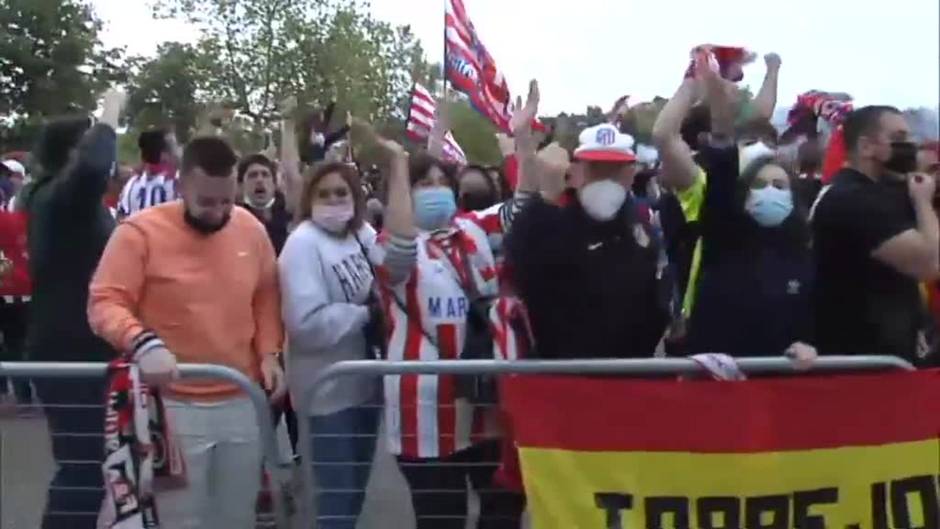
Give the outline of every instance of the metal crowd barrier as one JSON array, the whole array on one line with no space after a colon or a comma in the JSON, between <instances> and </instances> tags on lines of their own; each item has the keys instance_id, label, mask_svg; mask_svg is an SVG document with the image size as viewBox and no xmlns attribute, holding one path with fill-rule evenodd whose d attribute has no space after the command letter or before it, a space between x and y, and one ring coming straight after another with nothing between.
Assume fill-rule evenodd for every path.
<instances>
[{"instance_id":1,"label":"metal crowd barrier","mask_svg":"<svg viewBox=\"0 0 940 529\"><path fill-rule=\"evenodd\" d=\"M279 451L268 398L258 385L240 372L225 366L202 364L179 364L179 371L182 378L216 379L236 384L249 398L255 410L262 448L262 457L270 479L269 490L273 504L274 526L280 529L287 529L290 525L283 485L287 481L286 472L293 465L283 460ZM99 378L103 380L107 372L107 364L101 363L4 362L0 362L0 378L7 377L11 379L82 379ZM4 490L17 485L3 482L4 461L10 461L11 454L2 453L4 431L0 428L0 501L3 501ZM96 408L88 405L45 405L41 403L34 406L30 404L21 407L41 411L58 407L71 409ZM70 438L103 436L104 426L103 421L99 430L93 433L63 433ZM100 461L56 461L55 464L90 465L100 466ZM20 505L13 506L0 504L0 513L6 519L8 510L31 508ZM41 516L45 503L45 497L39 499L37 516ZM97 516L98 512L80 513L70 512L61 514ZM105 387L102 383L101 408L105 403ZM17 419L0 417L1 424ZM40 485L44 495L49 484L45 482ZM34 473L36 469L27 469L24 473ZM65 489L75 490L81 487L61 487ZM28 416L38 416L42 414L33 413ZM270 526L270 522L258 526Z\"/></svg>"},{"instance_id":2,"label":"metal crowd barrier","mask_svg":"<svg viewBox=\"0 0 940 529\"><path fill-rule=\"evenodd\" d=\"M318 460L312 445L319 439L338 437L333 433L311 432L309 410L316 401L319 391L326 386L354 376L375 378L384 376L409 374L424 375L559 375L622 375L643 377L689 375L703 373L703 367L693 360L681 358L652 358L646 359L572 360L547 361L543 360L501 361L473 360L414 362L370 361L348 361L331 365L316 375L310 388L295 405L300 427L299 451L301 455L304 493L298 495L299 509L308 528L317 514L312 512L317 492L335 495L366 492L362 490L321 487L314 482L313 465L374 468L369 487L372 491L357 527L367 529L387 528L410 529L413 523L407 484L389 459L381 430L374 434L357 433L344 442L353 443L359 438L375 436L375 461L336 461L325 457ZM913 365L899 358L888 356L832 356L819 358L809 370L798 370L790 359L783 357L741 358L736 360L743 373L754 375L796 375L831 372L863 372L893 370L914 370ZM340 520L329 514L321 518L332 523L344 522L353 528L355 520ZM472 505L466 515L472 518L479 514ZM382 403L366 405L383 409ZM381 393L381 379L377 384ZM492 490L476 491L484 494Z\"/></svg>"}]
</instances>

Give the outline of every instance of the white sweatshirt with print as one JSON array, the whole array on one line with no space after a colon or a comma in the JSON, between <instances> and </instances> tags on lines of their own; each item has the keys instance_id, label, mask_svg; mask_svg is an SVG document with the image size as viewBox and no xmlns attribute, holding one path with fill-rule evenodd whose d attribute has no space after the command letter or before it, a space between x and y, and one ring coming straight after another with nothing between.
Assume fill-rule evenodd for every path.
<instances>
[{"instance_id":1,"label":"white sweatshirt with print","mask_svg":"<svg viewBox=\"0 0 940 529\"><path fill-rule=\"evenodd\" d=\"M367 302L374 278L361 246L352 234L342 238L333 236L309 220L299 225L288 238L279 259L280 284L282 297L282 313L288 340L287 375L294 407L299 415L326 415L365 403L375 396L380 382L375 378L345 377L328 382L318 393L306 410L302 399L318 373L331 364L346 360L360 360L368 358L363 330L369 318ZM366 225L357 233L371 260L375 248L376 234L372 226Z\"/></svg>"}]
</instances>

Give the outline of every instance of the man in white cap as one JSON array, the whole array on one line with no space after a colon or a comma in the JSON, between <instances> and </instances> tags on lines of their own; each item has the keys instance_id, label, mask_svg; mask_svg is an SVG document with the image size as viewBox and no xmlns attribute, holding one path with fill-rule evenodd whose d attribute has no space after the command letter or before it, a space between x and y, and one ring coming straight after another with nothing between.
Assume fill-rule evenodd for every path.
<instances>
[{"instance_id":1,"label":"man in white cap","mask_svg":"<svg viewBox=\"0 0 940 529\"><path fill-rule=\"evenodd\" d=\"M11 211L14 209L15 198L27 180L26 170L24 165L20 162L14 159L8 159L0 162L4 169L9 172L9 179L3 186L4 200L5 198L4 209Z\"/></svg>"},{"instance_id":2,"label":"man in white cap","mask_svg":"<svg viewBox=\"0 0 940 529\"><path fill-rule=\"evenodd\" d=\"M664 284L663 263L659 257L660 243L651 227L647 208L639 208L630 190L638 168L633 138L608 123L585 129L581 134L572 170L580 173L583 183L577 192L577 200L563 207L536 200L518 215L506 241L507 266L512 284L527 308L535 340L536 356L540 358L621 358L651 357L667 323L669 286Z\"/></svg>"}]
</instances>

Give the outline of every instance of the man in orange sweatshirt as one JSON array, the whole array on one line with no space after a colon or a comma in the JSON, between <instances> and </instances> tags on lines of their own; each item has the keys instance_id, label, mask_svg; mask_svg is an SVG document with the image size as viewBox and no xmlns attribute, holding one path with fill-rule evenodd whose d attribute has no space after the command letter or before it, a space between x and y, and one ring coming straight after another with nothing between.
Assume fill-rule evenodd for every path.
<instances>
[{"instance_id":1,"label":"man in orange sweatshirt","mask_svg":"<svg viewBox=\"0 0 940 529\"><path fill-rule=\"evenodd\" d=\"M165 387L165 400L171 428L181 443L185 457L188 485L183 489L158 493L157 502L162 526L176 528L210 528L243 529L254 527L254 506L259 487L260 439L252 403L234 385L215 381L177 381L177 362L218 364L231 367L262 383L275 399L283 395L285 383L278 359L283 340L276 258L263 226L249 212L233 207L236 197L236 155L224 139L204 137L192 140L184 151L181 170L181 199L150 208L126 219L115 231L106 248L90 286L88 316L93 331L138 363L147 382Z\"/></svg>"}]
</instances>

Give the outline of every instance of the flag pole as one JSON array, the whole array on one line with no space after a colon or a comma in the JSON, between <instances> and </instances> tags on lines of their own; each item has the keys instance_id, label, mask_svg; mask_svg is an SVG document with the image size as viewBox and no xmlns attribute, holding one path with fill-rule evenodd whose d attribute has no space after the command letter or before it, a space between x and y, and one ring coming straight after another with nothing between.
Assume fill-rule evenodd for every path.
<instances>
[{"instance_id":1,"label":"flag pole","mask_svg":"<svg viewBox=\"0 0 940 529\"><path fill-rule=\"evenodd\" d=\"M451 0L444 0L445 16L445 20L443 36L444 37L443 58L441 65L442 83L442 102L447 103L448 90L447 69L447 26L446 22L447 2Z\"/></svg>"}]
</instances>

